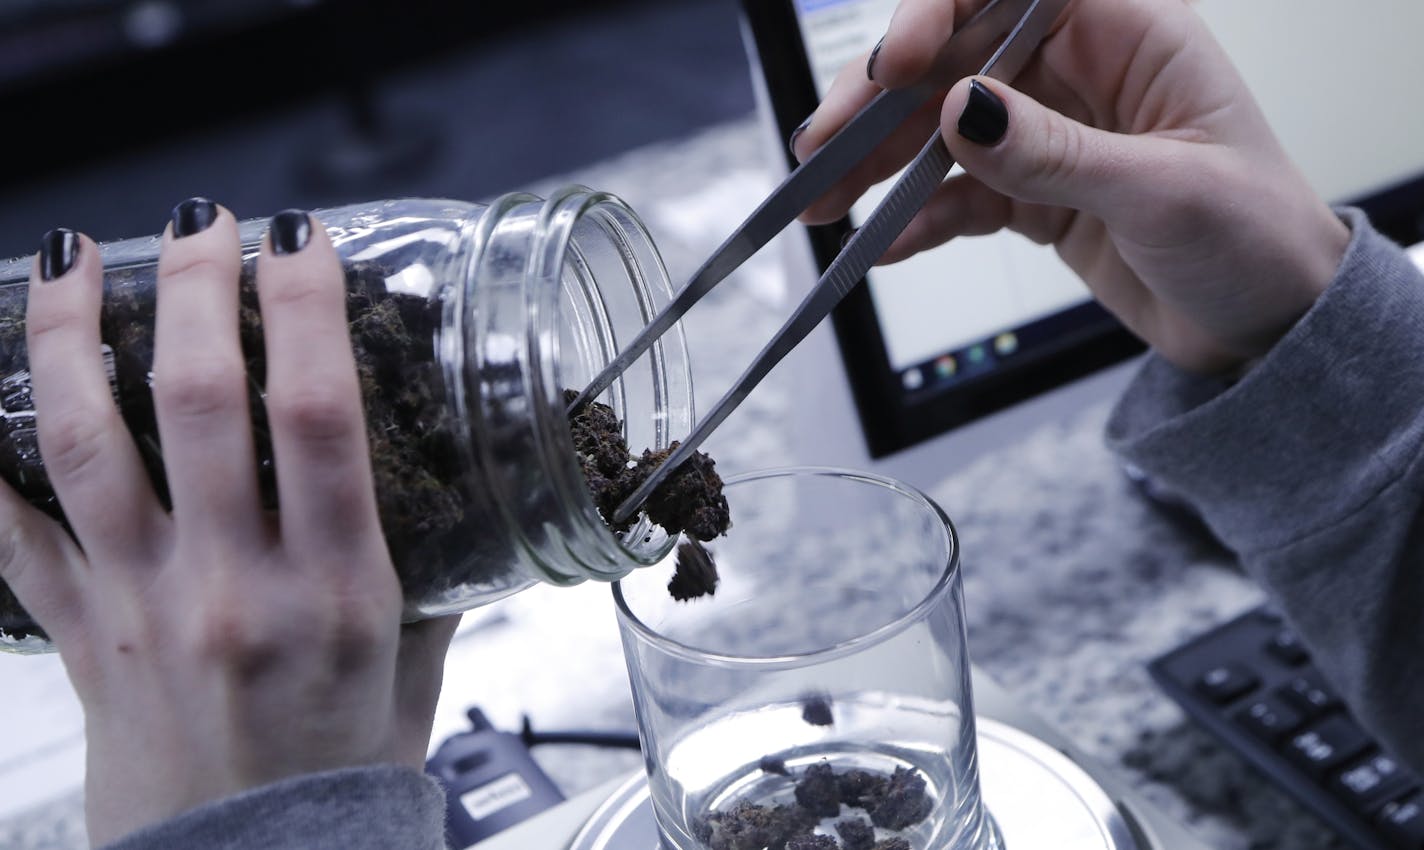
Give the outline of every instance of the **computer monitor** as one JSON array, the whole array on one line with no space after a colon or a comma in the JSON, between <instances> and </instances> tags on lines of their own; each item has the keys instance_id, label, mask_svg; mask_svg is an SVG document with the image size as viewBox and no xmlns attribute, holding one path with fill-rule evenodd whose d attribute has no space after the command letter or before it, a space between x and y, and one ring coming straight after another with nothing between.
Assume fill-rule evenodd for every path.
<instances>
[{"instance_id":1,"label":"computer monitor","mask_svg":"<svg viewBox=\"0 0 1424 850\"><path fill-rule=\"evenodd\" d=\"M1050 248L1006 232L992 237L961 239L897 265L875 268L833 314L835 334L868 456L878 460L1106 368L1142 350L1142 345L1102 308ZM1194 5L1229 50L1291 154L1327 200L1363 205L1381 227L1401 242L1415 243L1424 216L1424 111L1411 107L1424 76L1424 51L1418 50L1418 33L1424 32L1424 4L1400 4L1395 0L1359 0L1344 14L1327 2L1199 0ZM770 119L783 139L812 111L840 68L869 50L885 30L898 0L742 0L745 30ZM843 234L867 215L890 181L869 192L841 224L808 229L815 264L823 271L839 249ZM1369 87L1366 95L1349 89L1358 83ZM1281 29L1284 15L1290 17L1289 35ZM1366 82L1354 71L1370 68Z\"/></svg>"}]
</instances>

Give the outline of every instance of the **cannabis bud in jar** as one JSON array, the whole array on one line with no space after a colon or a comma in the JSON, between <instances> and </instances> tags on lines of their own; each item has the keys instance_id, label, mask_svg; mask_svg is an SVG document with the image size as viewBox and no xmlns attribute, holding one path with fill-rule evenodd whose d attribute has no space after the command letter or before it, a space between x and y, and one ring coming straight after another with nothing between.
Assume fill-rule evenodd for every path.
<instances>
[{"instance_id":1,"label":"cannabis bud in jar","mask_svg":"<svg viewBox=\"0 0 1424 850\"><path fill-rule=\"evenodd\" d=\"M651 494L644 506L648 518L672 534L685 533L689 539L679 544L675 573L668 590L679 601L714 593L718 577L713 559L702 543L725 533L732 524L722 480L715 470L715 462L700 450L674 471L663 484ZM604 518L611 520L618 506L642 484L678 446L677 441L660 451L646 450L635 460L623 436L623 424L610 406L592 400L570 413L570 429L583 475L595 504ZM565 389L565 404L572 404L579 394L575 389ZM615 531L626 531L629 523L609 523Z\"/></svg>"}]
</instances>

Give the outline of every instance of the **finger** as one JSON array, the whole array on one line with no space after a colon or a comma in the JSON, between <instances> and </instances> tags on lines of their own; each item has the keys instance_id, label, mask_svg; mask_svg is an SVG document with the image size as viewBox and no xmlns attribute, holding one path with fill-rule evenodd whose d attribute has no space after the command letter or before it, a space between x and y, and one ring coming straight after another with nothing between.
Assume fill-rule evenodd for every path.
<instances>
[{"instance_id":1,"label":"finger","mask_svg":"<svg viewBox=\"0 0 1424 850\"><path fill-rule=\"evenodd\" d=\"M866 57L865 75L860 74L858 61L851 61L842 71L823 103L791 137L793 153L803 160L841 129L882 88L896 88L922 82L933 67L942 75L947 68L978 64L961 57L945 65L945 55L957 26L962 27L985 5L984 0L901 0L884 37ZM872 186L892 176L921 149L940 119L927 117L935 109L929 108L903 123L891 141L868 157L861 165L799 217L808 224L824 223L838 219ZM1088 118L1088 112L1077 91L1043 61L1033 62L1022 76L1027 90L1039 92L1066 106L1075 117ZM1045 41L1045 48L1054 46L1053 37L1068 18L1065 12Z\"/></svg>"},{"instance_id":2,"label":"finger","mask_svg":"<svg viewBox=\"0 0 1424 850\"><path fill-rule=\"evenodd\" d=\"M241 259L237 225L232 214L206 199L194 198L176 206L161 245L157 279L157 310L153 380L155 408L177 528L210 539L254 539L262 532L245 369L238 333L238 296Z\"/></svg>"},{"instance_id":3,"label":"finger","mask_svg":"<svg viewBox=\"0 0 1424 850\"><path fill-rule=\"evenodd\" d=\"M360 393L346 317L344 279L339 259L324 229L303 211L288 210L274 217L258 263L257 282L264 327L267 362L266 404L273 445L283 540L339 562L339 555L368 547L379 532Z\"/></svg>"},{"instance_id":4,"label":"finger","mask_svg":"<svg viewBox=\"0 0 1424 850\"><path fill-rule=\"evenodd\" d=\"M102 265L97 246L86 237L64 229L47 233L30 281L27 311L27 343L33 386L38 441L48 475L67 518L81 545L92 555L101 551L127 563L150 563L166 520L133 442L117 410L100 340L99 319L102 296Z\"/></svg>"},{"instance_id":5,"label":"finger","mask_svg":"<svg viewBox=\"0 0 1424 850\"><path fill-rule=\"evenodd\" d=\"M398 656L397 691L404 717L417 717L433 712L443 676L445 656L461 621L461 615L456 614L406 624L402 626Z\"/></svg>"},{"instance_id":6,"label":"finger","mask_svg":"<svg viewBox=\"0 0 1424 850\"><path fill-rule=\"evenodd\" d=\"M397 664L395 698L401 740L400 747L403 757L415 764L421 763L427 751L432 723L443 681L446 655L460 622L460 614L402 625Z\"/></svg>"},{"instance_id":7,"label":"finger","mask_svg":"<svg viewBox=\"0 0 1424 850\"><path fill-rule=\"evenodd\" d=\"M957 175L940 186L880 260L880 264L891 264L959 237L988 235L1004 229L1019 233L1041 244L1052 242L1063 233L1074 213L1066 208L1017 202L990 188L969 175Z\"/></svg>"},{"instance_id":8,"label":"finger","mask_svg":"<svg viewBox=\"0 0 1424 850\"><path fill-rule=\"evenodd\" d=\"M967 20L971 9L984 5L982 0L901 0L890 22L873 62L867 65L867 75L886 88L898 88L919 82L926 74L954 32L957 20Z\"/></svg>"},{"instance_id":9,"label":"finger","mask_svg":"<svg viewBox=\"0 0 1424 850\"><path fill-rule=\"evenodd\" d=\"M1067 207L1105 218L1122 215L1125 210L1139 209L1160 198L1163 179L1159 140L1148 137L1112 133L1092 128L1045 107L1023 93L993 79L977 77L958 82L945 99L941 119L945 141L956 161L969 173L997 191L1019 200Z\"/></svg>"},{"instance_id":10,"label":"finger","mask_svg":"<svg viewBox=\"0 0 1424 850\"><path fill-rule=\"evenodd\" d=\"M898 85L917 81L954 29L955 2L906 0L897 11L885 38L868 52L847 63L837 75L821 104L793 134L790 142L793 155L802 162L839 131L885 87L892 87L878 71L889 64ZM938 125L937 98L932 100L906 120L892 134L820 199L808 207L798 218L808 225L837 221L866 190L896 173L918 153ZM906 27L923 27L922 33L906 33ZM912 68L921 69L912 78L904 75Z\"/></svg>"},{"instance_id":11,"label":"finger","mask_svg":"<svg viewBox=\"0 0 1424 850\"><path fill-rule=\"evenodd\" d=\"M893 264L958 237L987 235L1005 229L1019 233L1041 244L1054 243L1064 261L1084 280L1101 303L1139 333L1148 325L1155 300L1134 273L1123 263L1100 220L1081 215L1070 209L1015 201L968 175L961 175L944 183L881 259L879 265Z\"/></svg>"},{"instance_id":12,"label":"finger","mask_svg":"<svg viewBox=\"0 0 1424 850\"><path fill-rule=\"evenodd\" d=\"M800 161L822 145L882 90L912 85L922 80L953 35L957 19L964 20L985 4L982 0L902 0L891 19L884 37L870 50L849 61L837 75L822 102L792 138L792 152ZM919 137L922 143L929 135L924 134Z\"/></svg>"},{"instance_id":13,"label":"finger","mask_svg":"<svg viewBox=\"0 0 1424 850\"><path fill-rule=\"evenodd\" d=\"M0 487L0 577L34 620L52 640L60 641L71 625L80 621L83 558L59 524L28 504L11 487ZM29 623L4 617L5 607L0 605L0 631L13 638L23 636L28 630Z\"/></svg>"},{"instance_id":14,"label":"finger","mask_svg":"<svg viewBox=\"0 0 1424 850\"><path fill-rule=\"evenodd\" d=\"M1007 227L1011 217L1012 201L970 177L962 175L951 179L940 186L877 263L883 265L899 262L921 252L938 246L960 236L986 235Z\"/></svg>"},{"instance_id":15,"label":"finger","mask_svg":"<svg viewBox=\"0 0 1424 850\"><path fill-rule=\"evenodd\" d=\"M902 125L821 197L807 207L799 219L808 224L825 223L838 220L872 187L892 177L918 154L937 129L939 120L939 102L932 98L902 123Z\"/></svg>"},{"instance_id":16,"label":"finger","mask_svg":"<svg viewBox=\"0 0 1424 850\"><path fill-rule=\"evenodd\" d=\"M867 54L863 54L861 58L850 62L838 73L825 97L790 140L792 153L802 162L838 131L882 89L867 78L864 71Z\"/></svg>"}]
</instances>

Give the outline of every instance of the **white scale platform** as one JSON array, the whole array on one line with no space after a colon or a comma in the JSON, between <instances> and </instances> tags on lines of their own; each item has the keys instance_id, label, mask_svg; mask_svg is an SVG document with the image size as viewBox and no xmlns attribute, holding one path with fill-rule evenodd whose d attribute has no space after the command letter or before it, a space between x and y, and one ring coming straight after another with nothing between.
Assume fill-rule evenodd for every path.
<instances>
[{"instance_id":1,"label":"white scale platform","mask_svg":"<svg viewBox=\"0 0 1424 850\"><path fill-rule=\"evenodd\" d=\"M1061 735L1024 711L989 678L975 671L974 688L982 791L985 804L1000 829L1005 850L1208 850L1182 827L1136 797L1116 774L1094 765L1074 749ZM645 776L640 773L586 793L475 846L480 850L658 850L659 844Z\"/></svg>"},{"instance_id":2,"label":"white scale platform","mask_svg":"<svg viewBox=\"0 0 1424 850\"><path fill-rule=\"evenodd\" d=\"M1058 850L1151 850L1140 827L1135 827L1088 774L1054 748L1023 732L998 721L981 718L977 722L982 793L986 807L998 825L1005 850L1021 848L1054 848ZM646 776L638 775L629 780L596 810L573 840L569 850L660 850Z\"/></svg>"}]
</instances>

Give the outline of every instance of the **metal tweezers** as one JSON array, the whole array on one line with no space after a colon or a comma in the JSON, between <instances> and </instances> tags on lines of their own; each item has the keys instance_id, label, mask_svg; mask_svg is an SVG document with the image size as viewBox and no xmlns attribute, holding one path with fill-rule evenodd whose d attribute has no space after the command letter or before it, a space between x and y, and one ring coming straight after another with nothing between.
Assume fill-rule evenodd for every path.
<instances>
[{"instance_id":1,"label":"metal tweezers","mask_svg":"<svg viewBox=\"0 0 1424 850\"><path fill-rule=\"evenodd\" d=\"M765 245L861 161L931 97L971 73L1010 82L1021 72L1060 14L1068 0L992 0L950 37L924 83L910 88L885 91L875 97L830 140L790 174L700 268L662 311L601 371L569 406L571 413L604 391L710 290ZM937 130L864 224L853 235L800 305L723 397L646 480L617 507L612 522L624 522L677 467L692 455L707 437L748 396L753 388L834 308L890 246L947 175L954 162ZM986 54L991 57L980 66L974 63Z\"/></svg>"}]
</instances>

